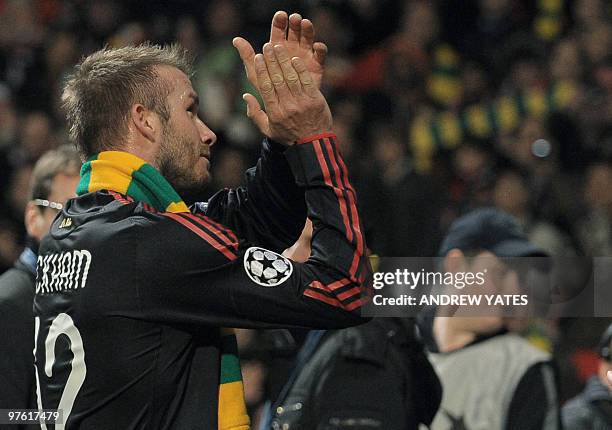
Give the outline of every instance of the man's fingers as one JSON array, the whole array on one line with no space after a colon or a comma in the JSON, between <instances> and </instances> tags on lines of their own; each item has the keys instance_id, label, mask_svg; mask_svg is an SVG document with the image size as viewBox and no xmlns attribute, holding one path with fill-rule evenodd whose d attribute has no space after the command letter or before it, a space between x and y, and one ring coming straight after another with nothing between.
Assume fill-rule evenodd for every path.
<instances>
[{"instance_id":1,"label":"man's fingers","mask_svg":"<svg viewBox=\"0 0 612 430\"><path fill-rule=\"evenodd\" d=\"M314 27L312 23L309 19L303 19L301 22L301 28L300 47L309 51L313 50L314 38L315 34Z\"/></svg>"},{"instance_id":2,"label":"man's fingers","mask_svg":"<svg viewBox=\"0 0 612 430\"><path fill-rule=\"evenodd\" d=\"M287 40L291 42L300 42L301 36L301 25L302 19L301 15L297 14L298 13L294 13L289 16L289 28L287 36Z\"/></svg>"},{"instance_id":3,"label":"man's fingers","mask_svg":"<svg viewBox=\"0 0 612 430\"><path fill-rule=\"evenodd\" d=\"M293 57L291 60L293 67L298 74L299 79L302 85L303 90L308 96L312 97L316 97L318 94L318 89L314 85L312 77L310 73L307 69L302 59L298 57Z\"/></svg>"},{"instance_id":4,"label":"man's fingers","mask_svg":"<svg viewBox=\"0 0 612 430\"><path fill-rule=\"evenodd\" d=\"M264 104L269 108L278 104L278 100L267 68L266 63L262 54L255 54L254 61L259 91L264 101Z\"/></svg>"},{"instance_id":5,"label":"man's fingers","mask_svg":"<svg viewBox=\"0 0 612 430\"><path fill-rule=\"evenodd\" d=\"M275 43L281 42L286 40L287 27L289 22L289 20L286 12L282 11L277 11L273 17L271 26L270 37L270 42L274 44Z\"/></svg>"},{"instance_id":6,"label":"man's fingers","mask_svg":"<svg viewBox=\"0 0 612 430\"><path fill-rule=\"evenodd\" d=\"M322 66L324 65L328 49L325 43L319 42L317 42L313 44L314 56L316 61Z\"/></svg>"},{"instance_id":7,"label":"man's fingers","mask_svg":"<svg viewBox=\"0 0 612 430\"><path fill-rule=\"evenodd\" d=\"M264 57L270 79L273 85L279 100L284 100L291 96L290 92L285 81L281 67L276 57L271 43L265 43L263 49Z\"/></svg>"},{"instance_id":8,"label":"man's fingers","mask_svg":"<svg viewBox=\"0 0 612 430\"><path fill-rule=\"evenodd\" d=\"M274 45L274 52L279 63L286 83L289 89L294 96L300 96L302 93L301 85L299 77L296 71L293 66L287 50L283 45Z\"/></svg>"},{"instance_id":9,"label":"man's fingers","mask_svg":"<svg viewBox=\"0 0 612 430\"><path fill-rule=\"evenodd\" d=\"M247 115L250 119L251 118L259 113L258 112L262 111L262 109L258 101L253 95L249 93L245 93L242 97L245 102L246 102L247 108Z\"/></svg>"},{"instance_id":10,"label":"man's fingers","mask_svg":"<svg viewBox=\"0 0 612 430\"><path fill-rule=\"evenodd\" d=\"M252 62L254 55L255 57L255 52L251 44L245 39L241 37L235 37L232 41L233 46L235 47L239 54L239 55L243 62L248 62L246 61Z\"/></svg>"},{"instance_id":11,"label":"man's fingers","mask_svg":"<svg viewBox=\"0 0 612 430\"><path fill-rule=\"evenodd\" d=\"M254 59L255 53L253 48L249 42L243 38L237 37L232 40L233 45L236 49L244 65L247 77L251 84L257 87L257 81L256 74L253 61Z\"/></svg>"},{"instance_id":12,"label":"man's fingers","mask_svg":"<svg viewBox=\"0 0 612 430\"><path fill-rule=\"evenodd\" d=\"M250 93L243 94L243 99L247 105L247 115L255 124L263 134L268 135L269 131L269 121L266 113L262 110L260 105L256 98Z\"/></svg>"}]
</instances>

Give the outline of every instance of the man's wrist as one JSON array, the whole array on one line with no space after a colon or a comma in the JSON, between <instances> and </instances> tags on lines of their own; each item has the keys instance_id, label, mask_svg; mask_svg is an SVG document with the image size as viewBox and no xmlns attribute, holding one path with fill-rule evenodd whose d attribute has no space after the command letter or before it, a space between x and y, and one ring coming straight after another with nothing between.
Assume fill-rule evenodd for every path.
<instances>
[{"instance_id":1,"label":"man's wrist","mask_svg":"<svg viewBox=\"0 0 612 430\"><path fill-rule=\"evenodd\" d=\"M325 184L325 177L326 163L324 159L324 154L328 154L328 158L331 153L335 152L336 136L333 132L323 132L325 133L314 134L301 139L287 149L284 154L288 162L298 186L320 185Z\"/></svg>"},{"instance_id":2,"label":"man's wrist","mask_svg":"<svg viewBox=\"0 0 612 430\"><path fill-rule=\"evenodd\" d=\"M265 149L271 152L285 153L285 150L290 146L279 142L268 137L265 137L263 142L264 148Z\"/></svg>"}]
</instances>

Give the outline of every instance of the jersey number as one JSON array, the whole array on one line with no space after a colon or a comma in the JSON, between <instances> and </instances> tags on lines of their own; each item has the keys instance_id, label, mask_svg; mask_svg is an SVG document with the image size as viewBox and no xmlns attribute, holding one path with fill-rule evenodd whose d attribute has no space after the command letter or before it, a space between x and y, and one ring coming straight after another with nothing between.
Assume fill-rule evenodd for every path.
<instances>
[{"instance_id":1,"label":"jersey number","mask_svg":"<svg viewBox=\"0 0 612 430\"><path fill-rule=\"evenodd\" d=\"M73 354L73 358L71 364L71 370L61 396L59 404L57 409L62 411L62 423L55 426L57 430L63 430L73 407L77 395L84 382L86 375L85 354L83 346L82 338L71 317L65 313L60 313L53 321L45 341L45 351L44 372L48 378L53 377L53 366L55 363L55 345L58 338L61 334L66 335L70 341L70 349ZM37 371L36 373L37 392L38 408L43 410L39 378ZM38 316L35 319L35 347L34 354L36 357L36 349L37 341L40 325L40 320ZM41 421L41 429L46 430L46 425Z\"/></svg>"}]
</instances>

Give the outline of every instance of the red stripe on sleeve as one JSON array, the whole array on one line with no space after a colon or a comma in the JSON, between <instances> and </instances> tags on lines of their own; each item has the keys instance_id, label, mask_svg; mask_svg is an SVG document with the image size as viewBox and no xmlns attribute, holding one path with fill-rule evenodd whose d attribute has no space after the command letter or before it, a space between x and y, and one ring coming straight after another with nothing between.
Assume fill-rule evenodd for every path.
<instances>
[{"instance_id":1,"label":"red stripe on sleeve","mask_svg":"<svg viewBox=\"0 0 612 430\"><path fill-rule=\"evenodd\" d=\"M323 139L334 173L334 176L338 185L334 187L334 191L339 201L340 209L347 233L347 238L349 242L353 241L354 232L350 225L350 221L348 215L347 202L342 187L342 180L340 174L338 165L335 160L334 156L329 139Z\"/></svg>"},{"instance_id":2,"label":"red stripe on sleeve","mask_svg":"<svg viewBox=\"0 0 612 430\"><path fill-rule=\"evenodd\" d=\"M336 290L351 283L351 281L345 278L345 279L326 285L324 285L318 281L315 281L310 284L310 287L319 289L333 295L339 299L339 300L344 301L349 298L357 294L361 293L361 288L357 286L352 287L348 290L338 294L333 292Z\"/></svg>"},{"instance_id":3,"label":"red stripe on sleeve","mask_svg":"<svg viewBox=\"0 0 612 430\"><path fill-rule=\"evenodd\" d=\"M349 311L352 311L362 306L364 302L362 298L360 298L356 300L345 306L345 309Z\"/></svg>"},{"instance_id":4,"label":"red stripe on sleeve","mask_svg":"<svg viewBox=\"0 0 612 430\"><path fill-rule=\"evenodd\" d=\"M365 249L365 245L362 234L360 230L360 226L359 217L357 210L356 201L356 194L350 183L348 179L348 170L341 156L338 156L338 161L340 165L343 175L343 179L344 185L351 191L348 193L349 197L351 210L351 215L353 219L353 227L355 228L358 240L358 247L360 255L364 255Z\"/></svg>"},{"instance_id":5,"label":"red stripe on sleeve","mask_svg":"<svg viewBox=\"0 0 612 430\"><path fill-rule=\"evenodd\" d=\"M337 295L338 299L342 301L344 301L349 298L359 294L361 293L361 288L357 287L354 287L350 289Z\"/></svg>"},{"instance_id":6,"label":"red stripe on sleeve","mask_svg":"<svg viewBox=\"0 0 612 430\"><path fill-rule=\"evenodd\" d=\"M351 265L349 269L349 275L353 280L357 280L357 271L359 267L360 258L363 254L364 241L360 229L359 221L356 206L356 201L352 197L350 185L347 178L346 172L343 171L344 175L344 178L341 177L335 155L331 143L328 139L324 140L327 152L335 173L338 180L344 187L348 196L352 220L349 230L351 235L347 234L347 238L352 242L354 232L356 243L356 247ZM349 221L345 208L345 212L342 217L346 216L347 225ZM342 193L342 199L346 209L346 203L344 195Z\"/></svg>"},{"instance_id":7,"label":"red stripe on sleeve","mask_svg":"<svg viewBox=\"0 0 612 430\"><path fill-rule=\"evenodd\" d=\"M310 283L309 288L304 292L312 290L318 295L330 300L333 301L335 306L339 306L346 310L349 305L342 303L350 298L360 294L362 289L356 286L344 292L337 295L330 291L328 286L323 285L320 281L314 281ZM328 293L333 295L333 297L320 293L314 290L320 290ZM327 300L326 303L333 304L328 301Z\"/></svg>"},{"instance_id":8,"label":"red stripe on sleeve","mask_svg":"<svg viewBox=\"0 0 612 430\"><path fill-rule=\"evenodd\" d=\"M323 154L322 146L320 141L313 142L313 147L324 176L324 180L327 185L332 188L338 200L340 210L346 233L347 239L352 243L353 235L350 226L347 209L342 190L334 185L331 179L330 172Z\"/></svg>"},{"instance_id":9,"label":"red stripe on sleeve","mask_svg":"<svg viewBox=\"0 0 612 430\"><path fill-rule=\"evenodd\" d=\"M330 173L323 155L322 151L321 142L316 140L313 144L313 148L315 152L317 159L318 163L322 170L325 184L331 187L334 187L331 180Z\"/></svg>"},{"instance_id":10,"label":"red stripe on sleeve","mask_svg":"<svg viewBox=\"0 0 612 430\"><path fill-rule=\"evenodd\" d=\"M336 307L344 308L344 307L341 302L334 298L331 298L324 295L312 289L307 289L304 291L304 295L323 302Z\"/></svg>"},{"instance_id":11,"label":"red stripe on sleeve","mask_svg":"<svg viewBox=\"0 0 612 430\"><path fill-rule=\"evenodd\" d=\"M176 221L184 226L203 239L213 247L224 255L230 260L233 261L237 259L237 255L232 252L228 247L223 245L201 229L178 215L173 213L163 213L160 215L167 217Z\"/></svg>"},{"instance_id":12,"label":"red stripe on sleeve","mask_svg":"<svg viewBox=\"0 0 612 430\"><path fill-rule=\"evenodd\" d=\"M237 250L238 248L238 241L233 241L213 225L209 223L204 219L198 217L193 214L189 213L182 213L178 214L185 218L188 218L192 223L196 223L210 232L218 240L224 243L226 246L231 247Z\"/></svg>"},{"instance_id":13,"label":"red stripe on sleeve","mask_svg":"<svg viewBox=\"0 0 612 430\"><path fill-rule=\"evenodd\" d=\"M335 297L330 297L315 290L319 289L323 291L326 291L324 286L319 281L313 281L308 288L304 291L304 295L336 307L349 311L355 310L363 304L363 300L360 298L348 304L345 304ZM359 287L355 287L341 294L345 297L342 300L348 299L356 295L361 293L361 289Z\"/></svg>"},{"instance_id":14,"label":"red stripe on sleeve","mask_svg":"<svg viewBox=\"0 0 612 430\"><path fill-rule=\"evenodd\" d=\"M342 287L352 282L352 281L347 278L344 278L327 285L327 289L328 288L333 291L334 290Z\"/></svg>"},{"instance_id":15,"label":"red stripe on sleeve","mask_svg":"<svg viewBox=\"0 0 612 430\"><path fill-rule=\"evenodd\" d=\"M227 227L215 221L211 218L207 216L202 214L197 213L195 214L191 214L198 218L204 220L208 223L213 225L223 232L232 240L236 242L240 242L237 236L234 232L234 231Z\"/></svg>"},{"instance_id":16,"label":"red stripe on sleeve","mask_svg":"<svg viewBox=\"0 0 612 430\"><path fill-rule=\"evenodd\" d=\"M324 133L304 138L297 141L296 144L301 144L308 143L320 140L321 139L331 137L336 138L336 135L332 132L326 132L328 133Z\"/></svg>"}]
</instances>

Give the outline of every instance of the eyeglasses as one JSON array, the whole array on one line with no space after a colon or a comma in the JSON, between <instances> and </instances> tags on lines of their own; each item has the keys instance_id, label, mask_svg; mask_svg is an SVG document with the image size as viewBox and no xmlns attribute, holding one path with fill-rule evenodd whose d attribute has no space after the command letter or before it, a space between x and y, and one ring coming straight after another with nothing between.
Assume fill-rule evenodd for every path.
<instances>
[{"instance_id":1,"label":"eyeglasses","mask_svg":"<svg viewBox=\"0 0 612 430\"><path fill-rule=\"evenodd\" d=\"M63 206L61 203L51 201L44 199L34 199L34 201L33 201L36 206L47 207L58 211L62 210Z\"/></svg>"}]
</instances>

